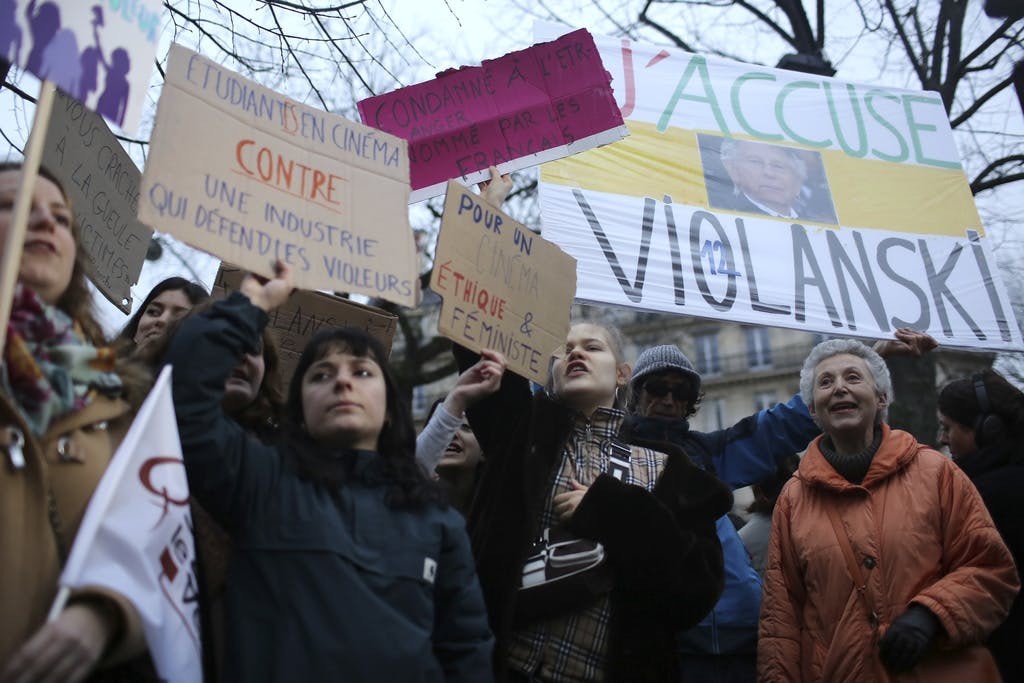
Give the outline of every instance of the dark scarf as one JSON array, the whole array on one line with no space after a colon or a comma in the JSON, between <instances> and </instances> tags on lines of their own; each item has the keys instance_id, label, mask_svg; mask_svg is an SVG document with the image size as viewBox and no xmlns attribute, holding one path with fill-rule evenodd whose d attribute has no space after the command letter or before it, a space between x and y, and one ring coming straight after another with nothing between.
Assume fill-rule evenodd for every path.
<instances>
[{"instance_id":1,"label":"dark scarf","mask_svg":"<svg viewBox=\"0 0 1024 683\"><path fill-rule=\"evenodd\" d=\"M861 452L850 455L841 455L836 452L830 436L826 435L820 440L819 447L825 459L837 472L851 483L857 485L861 484L869 469L874 456L878 449L880 444L882 433L881 426L875 425L873 442Z\"/></svg>"},{"instance_id":2,"label":"dark scarf","mask_svg":"<svg viewBox=\"0 0 1024 683\"><path fill-rule=\"evenodd\" d=\"M64 312L55 306L45 304L33 290L20 284L16 288L6 334L2 371L0 375L0 390L12 398L19 411L35 434L42 436L55 420L85 407L91 402L96 390L109 395L120 395L122 388L121 378L113 372L116 355L111 348L97 348L86 341L79 326Z\"/></svg>"}]
</instances>

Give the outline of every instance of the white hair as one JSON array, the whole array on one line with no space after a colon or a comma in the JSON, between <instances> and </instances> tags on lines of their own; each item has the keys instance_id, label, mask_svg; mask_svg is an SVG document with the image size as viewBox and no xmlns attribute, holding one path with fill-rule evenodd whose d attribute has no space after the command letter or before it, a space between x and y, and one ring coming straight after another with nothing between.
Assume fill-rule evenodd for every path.
<instances>
[{"instance_id":1,"label":"white hair","mask_svg":"<svg viewBox=\"0 0 1024 683\"><path fill-rule=\"evenodd\" d=\"M881 410L880 417L883 421L887 419L889 405L893 404L894 398L890 373L882 357L870 347L855 339L834 339L819 343L811 351L800 370L800 393L803 400L810 407L813 403L814 371L821 362L831 357L842 354L849 354L863 359L872 377L877 393L887 397L886 405Z\"/></svg>"}]
</instances>

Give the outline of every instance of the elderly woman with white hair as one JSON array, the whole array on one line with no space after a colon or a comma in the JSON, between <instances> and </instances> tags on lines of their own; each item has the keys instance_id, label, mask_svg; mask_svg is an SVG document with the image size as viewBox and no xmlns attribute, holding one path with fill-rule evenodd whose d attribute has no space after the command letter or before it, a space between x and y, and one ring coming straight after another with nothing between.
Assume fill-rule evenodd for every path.
<instances>
[{"instance_id":1,"label":"elderly woman with white hair","mask_svg":"<svg viewBox=\"0 0 1024 683\"><path fill-rule=\"evenodd\" d=\"M975 488L953 463L906 432L891 429L885 420L893 391L888 371L879 354L855 340L831 340L816 346L805 361L800 376L801 395L824 433L810 445L794 477L783 490L774 513L759 632L758 673L761 681L931 681L940 673L965 681L999 681L991 655L979 644L1004 618L1020 586L1014 564Z\"/></svg>"}]
</instances>

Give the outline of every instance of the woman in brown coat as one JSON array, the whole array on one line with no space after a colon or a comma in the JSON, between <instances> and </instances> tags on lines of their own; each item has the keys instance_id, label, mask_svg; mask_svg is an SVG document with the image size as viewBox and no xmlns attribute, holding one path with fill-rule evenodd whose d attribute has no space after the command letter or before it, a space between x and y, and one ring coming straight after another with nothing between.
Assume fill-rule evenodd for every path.
<instances>
[{"instance_id":1,"label":"woman in brown coat","mask_svg":"<svg viewBox=\"0 0 1024 683\"><path fill-rule=\"evenodd\" d=\"M103 337L91 311L91 296L85 283L84 256L67 197L55 178L43 170L35 185L0 373L0 455L6 462L0 468L0 638L0 681L81 680L101 664L143 652L145 646L137 613L121 595L103 590L76 591L54 622L45 621L58 589L57 579L89 500L132 414L130 403L142 393L143 375L116 361L114 352L102 345ZM22 175L20 165L0 164L0 240L5 239Z\"/></svg>"},{"instance_id":2,"label":"woman in brown coat","mask_svg":"<svg viewBox=\"0 0 1024 683\"><path fill-rule=\"evenodd\" d=\"M965 681L999 680L991 656L977 645L1002 621L1020 587L1013 562L974 486L951 461L915 440L911 434L891 429L884 421L893 394L887 366L873 350L854 340L833 340L817 345L805 362L801 374L801 394L825 433L811 444L796 473L783 490L774 513L759 631L758 671L760 681L825 681L835 683L901 680L932 680L931 673L941 668Z\"/></svg>"}]
</instances>

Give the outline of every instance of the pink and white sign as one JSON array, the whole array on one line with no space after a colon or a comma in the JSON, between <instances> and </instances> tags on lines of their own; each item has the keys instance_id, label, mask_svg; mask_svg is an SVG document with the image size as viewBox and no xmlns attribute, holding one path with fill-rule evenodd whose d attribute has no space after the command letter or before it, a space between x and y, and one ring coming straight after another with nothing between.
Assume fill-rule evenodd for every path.
<instances>
[{"instance_id":1,"label":"pink and white sign","mask_svg":"<svg viewBox=\"0 0 1024 683\"><path fill-rule=\"evenodd\" d=\"M590 33L583 28L550 41L475 66L442 72L435 79L360 101L358 106L363 123L408 140L413 202L444 193L448 179L460 178L467 183L486 179L488 166L495 165L504 173L558 159L624 138L628 133L612 91L611 80Z\"/></svg>"}]
</instances>

